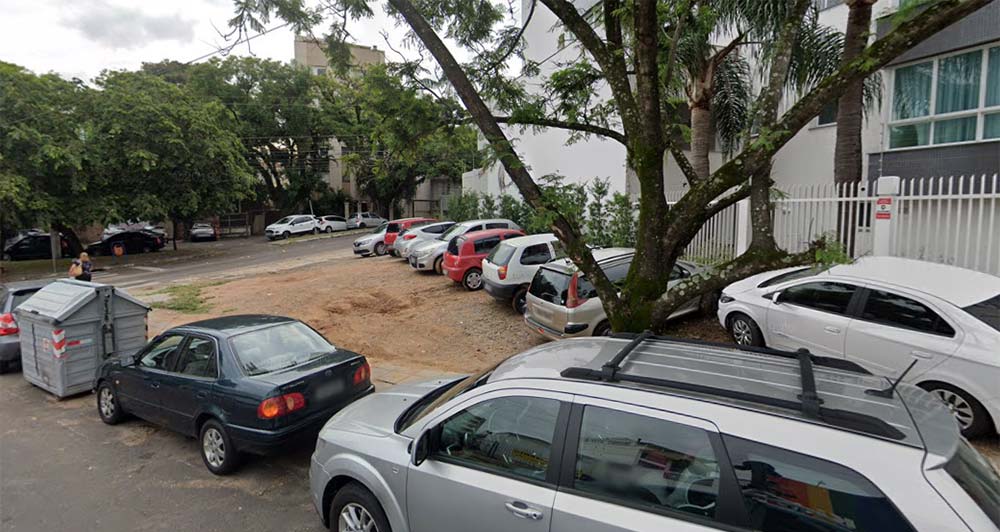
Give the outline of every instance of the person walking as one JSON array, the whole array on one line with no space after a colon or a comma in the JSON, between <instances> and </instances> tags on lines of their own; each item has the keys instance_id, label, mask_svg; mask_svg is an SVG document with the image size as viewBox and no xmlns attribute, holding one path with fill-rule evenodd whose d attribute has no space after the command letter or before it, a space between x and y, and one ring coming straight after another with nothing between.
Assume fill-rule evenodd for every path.
<instances>
[{"instance_id":1,"label":"person walking","mask_svg":"<svg viewBox=\"0 0 1000 532\"><path fill-rule=\"evenodd\" d=\"M82 252L78 259L74 259L70 267L69 274L70 277L76 280L90 282L92 278L91 272L93 265L87 252Z\"/></svg>"}]
</instances>

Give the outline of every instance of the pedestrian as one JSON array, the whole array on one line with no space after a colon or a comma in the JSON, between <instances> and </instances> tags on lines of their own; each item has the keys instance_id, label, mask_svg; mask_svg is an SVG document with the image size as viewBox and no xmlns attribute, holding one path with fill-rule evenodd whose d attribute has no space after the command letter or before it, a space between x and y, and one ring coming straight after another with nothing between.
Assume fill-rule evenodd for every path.
<instances>
[{"instance_id":1,"label":"pedestrian","mask_svg":"<svg viewBox=\"0 0 1000 532\"><path fill-rule=\"evenodd\" d=\"M70 277L76 280L90 282L92 278L91 272L93 265L87 253L82 251L78 259L74 259L70 267L69 274Z\"/></svg>"}]
</instances>

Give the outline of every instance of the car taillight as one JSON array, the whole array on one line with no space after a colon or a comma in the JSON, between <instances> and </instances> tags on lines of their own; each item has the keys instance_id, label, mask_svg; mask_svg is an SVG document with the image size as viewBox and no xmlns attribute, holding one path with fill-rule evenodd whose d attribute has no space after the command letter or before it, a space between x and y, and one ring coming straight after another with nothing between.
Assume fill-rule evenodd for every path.
<instances>
[{"instance_id":1,"label":"car taillight","mask_svg":"<svg viewBox=\"0 0 1000 532\"><path fill-rule=\"evenodd\" d=\"M504 280L506 279L507 271L507 266L502 266L497 269L498 276L500 280Z\"/></svg>"},{"instance_id":2,"label":"car taillight","mask_svg":"<svg viewBox=\"0 0 1000 532\"><path fill-rule=\"evenodd\" d=\"M407 234L403 236L404 240L410 240L416 238L416 235L414 234Z\"/></svg>"},{"instance_id":3,"label":"car taillight","mask_svg":"<svg viewBox=\"0 0 1000 532\"><path fill-rule=\"evenodd\" d=\"M17 334L19 333L19 329L15 320L11 313L6 313L1 315L0 316L0 336L5 336Z\"/></svg>"},{"instance_id":4,"label":"car taillight","mask_svg":"<svg viewBox=\"0 0 1000 532\"><path fill-rule=\"evenodd\" d=\"M578 290L579 274L577 273L572 276L569 284L567 297L565 306L568 308L574 308L578 307L587 301L587 298L580 298L578 295Z\"/></svg>"},{"instance_id":5,"label":"car taillight","mask_svg":"<svg viewBox=\"0 0 1000 532\"><path fill-rule=\"evenodd\" d=\"M370 378L370 364L366 361L355 370L353 377L353 385L357 386L358 385L368 382Z\"/></svg>"},{"instance_id":6,"label":"car taillight","mask_svg":"<svg viewBox=\"0 0 1000 532\"><path fill-rule=\"evenodd\" d=\"M258 417L262 419L272 419L277 418L298 410L304 408L306 404L304 396L300 393L296 392L276 397L267 398L259 404L257 411Z\"/></svg>"}]
</instances>

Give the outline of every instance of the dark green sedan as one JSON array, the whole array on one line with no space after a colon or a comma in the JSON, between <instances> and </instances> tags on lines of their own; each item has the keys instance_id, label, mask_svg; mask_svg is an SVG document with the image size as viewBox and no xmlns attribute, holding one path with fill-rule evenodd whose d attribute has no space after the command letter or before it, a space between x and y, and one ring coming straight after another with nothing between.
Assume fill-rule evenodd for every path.
<instances>
[{"instance_id":1,"label":"dark green sedan","mask_svg":"<svg viewBox=\"0 0 1000 532\"><path fill-rule=\"evenodd\" d=\"M221 475L234 471L244 453L263 455L279 453L290 441L314 432L341 408L356 399L374 391L368 362L362 355L333 346L320 333L296 319L266 315L240 315L196 322L165 331L132 357L107 361L100 369L95 383L99 416L106 424L118 424L128 413L199 439L203 461L210 472Z\"/></svg>"}]
</instances>

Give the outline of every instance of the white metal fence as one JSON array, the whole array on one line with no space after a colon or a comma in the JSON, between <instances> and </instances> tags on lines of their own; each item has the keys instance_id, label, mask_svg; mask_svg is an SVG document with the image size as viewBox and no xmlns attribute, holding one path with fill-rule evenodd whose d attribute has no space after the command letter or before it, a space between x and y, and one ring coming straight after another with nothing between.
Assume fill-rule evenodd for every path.
<instances>
[{"instance_id":1,"label":"white metal fence","mask_svg":"<svg viewBox=\"0 0 1000 532\"><path fill-rule=\"evenodd\" d=\"M865 183L786 186L776 191L773 197L775 237L780 247L791 252L803 251L821 235L839 241L847 253L854 257L875 254L889 255L943 263L1000 275L1000 177L995 175L935 177L901 181L898 190L877 195L874 184ZM748 202L744 200L716 215L706 224L686 249L685 254L689 259L705 263L716 263L734 258L749 246ZM679 200L682 192L668 193L668 202L672 204Z\"/></svg>"}]
</instances>

